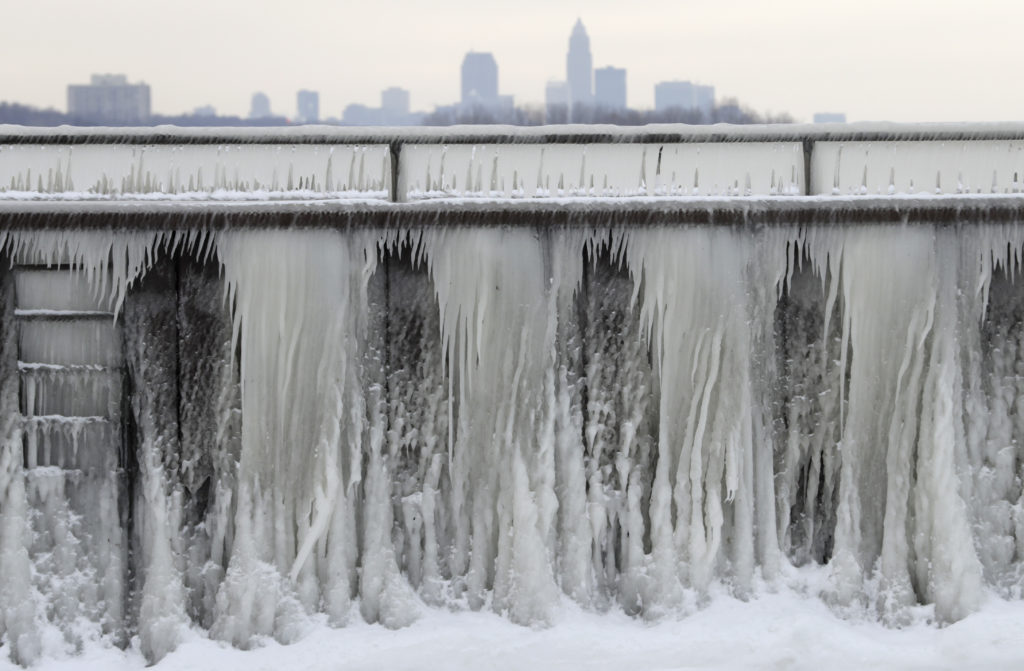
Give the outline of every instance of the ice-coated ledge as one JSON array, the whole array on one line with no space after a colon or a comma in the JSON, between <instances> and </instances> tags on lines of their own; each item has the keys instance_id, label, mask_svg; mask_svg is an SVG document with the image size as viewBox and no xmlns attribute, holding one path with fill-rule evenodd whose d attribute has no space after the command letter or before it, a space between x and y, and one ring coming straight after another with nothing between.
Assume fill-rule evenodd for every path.
<instances>
[{"instance_id":1,"label":"ice-coated ledge","mask_svg":"<svg viewBox=\"0 0 1024 671\"><path fill-rule=\"evenodd\" d=\"M869 195L873 196L999 194L1024 192L1024 123L959 124L865 124L692 126L671 124L636 127L585 125L530 127L492 126L380 129L309 126L289 128L25 128L0 125L0 201L60 200L261 201L372 199L398 202L468 198L517 202L580 196L591 200L642 197L703 199L720 196L734 199L785 198L809 194L828 196Z\"/></svg>"},{"instance_id":2,"label":"ice-coated ledge","mask_svg":"<svg viewBox=\"0 0 1024 671\"><path fill-rule=\"evenodd\" d=\"M248 228L319 228L473 226L480 227L539 227L623 225L733 225L746 226L802 224L913 223L963 224L1024 222L1024 194L980 194L939 195L925 194L884 196L830 195L780 197L756 196L743 198L717 197L556 197L540 199L461 198L395 203L375 199L248 201L163 201L159 200L27 201L0 201L0 229L101 229L170 230Z\"/></svg>"}]
</instances>

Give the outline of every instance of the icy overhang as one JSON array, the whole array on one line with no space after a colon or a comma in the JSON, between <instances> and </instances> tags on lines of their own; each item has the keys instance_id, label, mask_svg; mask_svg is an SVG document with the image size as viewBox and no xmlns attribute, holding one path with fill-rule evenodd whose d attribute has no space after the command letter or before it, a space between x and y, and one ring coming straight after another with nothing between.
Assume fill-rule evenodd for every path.
<instances>
[{"instance_id":1,"label":"icy overhang","mask_svg":"<svg viewBox=\"0 0 1024 671\"><path fill-rule=\"evenodd\" d=\"M439 199L400 203L369 199L246 201L151 200L33 201L0 200L0 236L3 230L145 230L328 229L345 230L363 228L406 229L441 227L505 228L530 227L539 229L698 225L727 226L742 229L793 225L926 224L953 226L989 223L1024 224L1024 194L972 194L939 196L923 194L914 196L796 196L785 198L754 196L743 198L715 197L641 197L513 199L487 198Z\"/></svg>"}]
</instances>

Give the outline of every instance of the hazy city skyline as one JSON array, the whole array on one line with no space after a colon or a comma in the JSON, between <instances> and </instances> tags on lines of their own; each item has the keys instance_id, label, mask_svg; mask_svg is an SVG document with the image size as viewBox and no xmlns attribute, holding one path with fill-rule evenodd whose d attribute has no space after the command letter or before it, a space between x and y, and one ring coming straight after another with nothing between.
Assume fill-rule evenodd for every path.
<instances>
[{"instance_id":1,"label":"hazy city skyline","mask_svg":"<svg viewBox=\"0 0 1024 671\"><path fill-rule=\"evenodd\" d=\"M144 3L127 0L36 0L7 8L0 29L0 100L66 110L66 85L87 82L94 72L118 72L151 86L153 112L176 115L210 104L221 114L246 116L253 92L268 93L274 113L295 116L295 93L302 88L320 92L320 117L338 117L348 103L377 104L381 90L394 85L409 90L414 111L449 104L460 98L459 68L467 51L492 52L499 66L501 94L515 95L516 104L543 104L546 82L565 78L566 42L577 17L586 24L595 69L611 65L628 70L628 105L635 108L652 108L656 81L684 80L715 85L718 99L733 97L759 111L788 112L804 121L819 111L845 111L850 119L935 120L994 120L1020 118L1024 93L1011 85L1017 60L1015 32L1024 22L1024 4L1001 0L974 2L967 11L960 2L837 2L732 0L728 2L649 0L643 12L614 0L493 2L457 0L427 5L409 0L381 0L373 4L322 0L298 0L286 8L267 0L154 0Z\"/></svg>"}]
</instances>

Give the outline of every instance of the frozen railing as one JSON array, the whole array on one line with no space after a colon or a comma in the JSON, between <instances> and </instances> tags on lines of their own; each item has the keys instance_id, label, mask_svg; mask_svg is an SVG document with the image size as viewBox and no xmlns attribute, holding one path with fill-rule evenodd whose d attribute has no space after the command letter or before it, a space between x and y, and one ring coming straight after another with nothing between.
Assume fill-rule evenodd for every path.
<instances>
[{"instance_id":1,"label":"frozen railing","mask_svg":"<svg viewBox=\"0 0 1024 671\"><path fill-rule=\"evenodd\" d=\"M401 203L461 199L486 200L617 199L637 197L671 200L719 201L803 197L1007 196L1024 189L1024 124L867 124L712 126L656 125L642 127L584 126L509 127L503 126L381 129L310 126L278 129L90 128L28 128L0 125L0 200L199 201L348 201L351 208L368 201Z\"/></svg>"}]
</instances>

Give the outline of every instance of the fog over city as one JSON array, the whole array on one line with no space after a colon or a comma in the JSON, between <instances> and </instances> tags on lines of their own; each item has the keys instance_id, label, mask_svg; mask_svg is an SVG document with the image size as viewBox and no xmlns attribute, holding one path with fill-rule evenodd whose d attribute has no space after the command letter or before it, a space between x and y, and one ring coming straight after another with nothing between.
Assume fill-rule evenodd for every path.
<instances>
[{"instance_id":1,"label":"fog over city","mask_svg":"<svg viewBox=\"0 0 1024 671\"><path fill-rule=\"evenodd\" d=\"M369 3L338 0L300 0L286 4L264 0L150 0L38 0L6 4L0 34L0 100L65 110L68 83L88 83L91 73L116 72L151 85L153 113L181 114L209 104L220 114L246 116L254 91L266 92L275 114L294 115L296 90L318 90L322 118L337 117L348 104L378 104L381 90L394 85L409 90L412 109L427 110L459 100L461 60L468 51L492 52L498 64L501 93L514 96L517 105L543 104L546 82L564 78L567 38L577 17L587 25L595 69L610 65L628 69L628 105L635 109L654 107L654 84L668 79L714 84L719 99L735 98L757 110L809 120L816 111L844 111L849 120L1002 120L1016 117L1024 104L1024 90L1004 84L1017 75L1016 33L1024 20L1024 4L1007 0L987 0L970 4L948 1L862 2L650 0L641 6L610 0L551 2L528 0L513 2L453 0L432 3L392 0Z\"/></svg>"}]
</instances>

